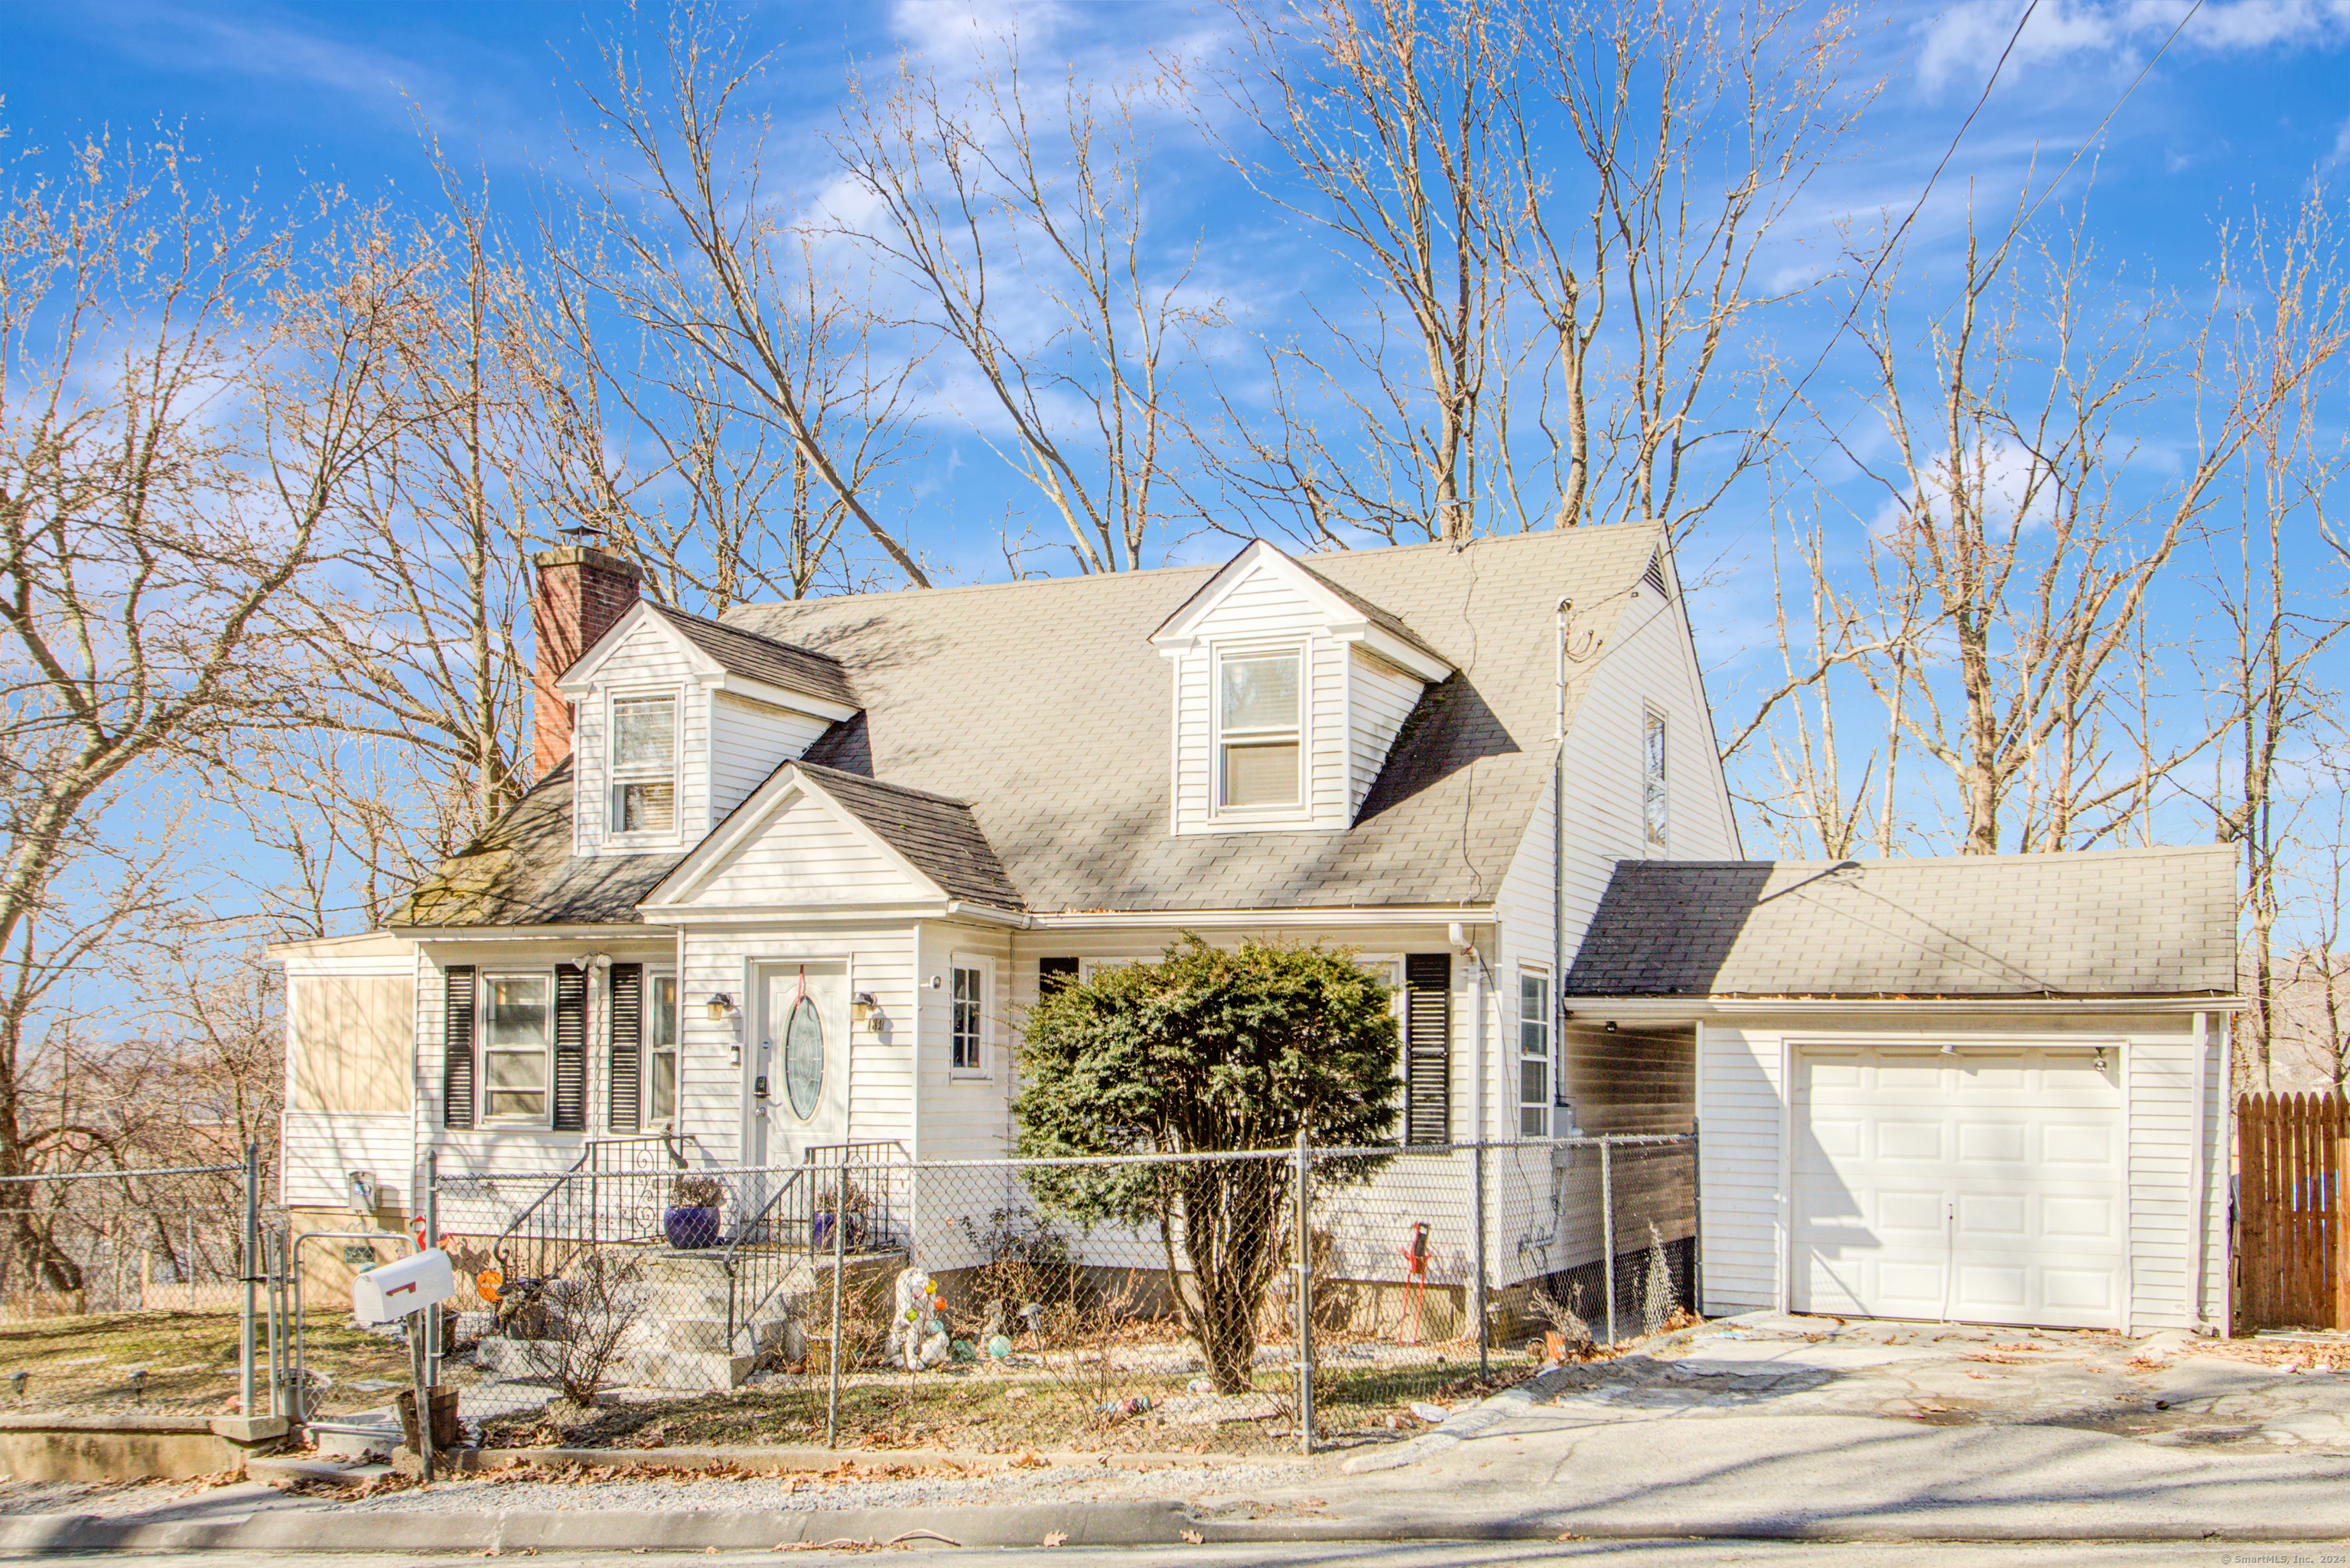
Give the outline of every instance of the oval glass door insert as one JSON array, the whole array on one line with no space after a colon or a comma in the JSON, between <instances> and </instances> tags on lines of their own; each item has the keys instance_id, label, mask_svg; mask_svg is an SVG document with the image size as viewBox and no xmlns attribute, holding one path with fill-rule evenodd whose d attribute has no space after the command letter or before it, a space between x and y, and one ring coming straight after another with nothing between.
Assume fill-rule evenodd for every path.
<instances>
[{"instance_id":1,"label":"oval glass door insert","mask_svg":"<svg viewBox=\"0 0 2350 1568\"><path fill-rule=\"evenodd\" d=\"M795 1004L788 1023L784 1045L784 1073L787 1097L794 1114L803 1120L811 1118L820 1104L824 1066L824 1040L820 1016L814 998L803 994Z\"/></svg>"}]
</instances>

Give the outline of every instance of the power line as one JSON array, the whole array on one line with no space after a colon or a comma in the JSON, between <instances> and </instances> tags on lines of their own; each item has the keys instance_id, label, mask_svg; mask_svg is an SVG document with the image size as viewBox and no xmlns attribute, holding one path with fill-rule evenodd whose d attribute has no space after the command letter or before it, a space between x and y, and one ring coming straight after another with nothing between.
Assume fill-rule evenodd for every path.
<instances>
[{"instance_id":1,"label":"power line","mask_svg":"<svg viewBox=\"0 0 2350 1568\"><path fill-rule=\"evenodd\" d=\"M1955 156L1960 145L1988 101L2024 30L2036 11L2040 0L2030 0L1986 81L1979 99L1954 135L1913 205L1882 248L1838 326L1824 339L1818 356L1763 428L1773 431L1825 362L1835 343L1852 323L1862 299L1929 199L1936 183Z\"/></svg>"}]
</instances>

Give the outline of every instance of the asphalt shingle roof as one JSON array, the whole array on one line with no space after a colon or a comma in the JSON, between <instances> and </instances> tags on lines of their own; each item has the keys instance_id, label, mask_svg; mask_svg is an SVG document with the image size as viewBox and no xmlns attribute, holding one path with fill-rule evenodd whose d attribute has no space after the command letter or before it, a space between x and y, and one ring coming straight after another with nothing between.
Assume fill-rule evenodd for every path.
<instances>
[{"instance_id":1,"label":"asphalt shingle roof","mask_svg":"<svg viewBox=\"0 0 2350 1568\"><path fill-rule=\"evenodd\" d=\"M729 671L788 690L854 707L859 701L838 660L826 655L648 600L650 608L677 628L692 644Z\"/></svg>"},{"instance_id":2,"label":"asphalt shingle roof","mask_svg":"<svg viewBox=\"0 0 2350 1568\"><path fill-rule=\"evenodd\" d=\"M976 824L969 804L801 761L800 770L951 897L1012 909L1021 909L1021 897Z\"/></svg>"},{"instance_id":3,"label":"asphalt shingle roof","mask_svg":"<svg viewBox=\"0 0 2350 1568\"><path fill-rule=\"evenodd\" d=\"M2232 993L2236 987L2236 855L2227 846L1912 860L1747 862L1620 861L1562 989L1564 997L1854 997L2145 996Z\"/></svg>"},{"instance_id":4,"label":"asphalt shingle roof","mask_svg":"<svg viewBox=\"0 0 2350 1568\"><path fill-rule=\"evenodd\" d=\"M863 716L819 741L809 758L969 803L972 816L1032 912L1472 904L1492 899L1546 784L1554 700L1555 604L1565 596L1588 607L1581 628L1607 637L1659 541L1654 527L1629 524L1486 538L1458 551L1442 545L1315 556L1305 564L1354 598L1380 607L1460 672L1421 700L1349 831L1171 836L1171 672L1148 636L1220 569L1208 566L736 607L727 622L837 658L862 698Z\"/></svg>"},{"instance_id":5,"label":"asphalt shingle roof","mask_svg":"<svg viewBox=\"0 0 2350 1568\"><path fill-rule=\"evenodd\" d=\"M571 855L572 770L568 760L550 773L507 815L419 887L388 922L392 927L501 925L594 925L637 922L636 906L684 857L681 854L588 857Z\"/></svg>"},{"instance_id":6,"label":"asphalt shingle roof","mask_svg":"<svg viewBox=\"0 0 2350 1568\"><path fill-rule=\"evenodd\" d=\"M1564 596L1585 607L1578 629L1607 638L1659 541L1656 528L1629 524L1483 539L1457 551L1442 544L1308 557L1310 570L1457 670L1410 713L1348 831L1171 836L1171 671L1149 636L1221 568L1206 566L736 607L723 623L660 611L727 668L859 706L857 717L834 725L806 754L827 789L956 896L1037 912L1480 905L1494 898L1547 780L1555 690L1555 607ZM572 857L567 765L411 898L410 925L621 921L683 856ZM895 787L856 795L859 778ZM1570 722L1585 688L1570 688Z\"/></svg>"}]
</instances>

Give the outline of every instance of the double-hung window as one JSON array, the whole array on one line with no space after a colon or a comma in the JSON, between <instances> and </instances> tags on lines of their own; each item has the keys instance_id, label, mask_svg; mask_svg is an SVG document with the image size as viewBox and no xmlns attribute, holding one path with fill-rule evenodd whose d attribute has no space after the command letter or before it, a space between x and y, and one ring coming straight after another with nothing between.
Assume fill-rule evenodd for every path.
<instances>
[{"instance_id":1,"label":"double-hung window","mask_svg":"<svg viewBox=\"0 0 2350 1568\"><path fill-rule=\"evenodd\" d=\"M1520 1137L1541 1137L1548 1136L1551 1102L1552 1045L1553 1034L1549 975L1538 971L1522 970L1519 1019Z\"/></svg>"},{"instance_id":2,"label":"double-hung window","mask_svg":"<svg viewBox=\"0 0 2350 1568\"><path fill-rule=\"evenodd\" d=\"M1652 708L1646 711L1643 754L1643 804L1645 843L1650 853L1665 853L1669 824L1667 763L1667 724L1665 716Z\"/></svg>"},{"instance_id":3,"label":"double-hung window","mask_svg":"<svg viewBox=\"0 0 2350 1568\"><path fill-rule=\"evenodd\" d=\"M678 701L674 694L614 697L611 705L611 735L608 756L613 829L617 834L667 837L676 830L676 755Z\"/></svg>"},{"instance_id":4,"label":"double-hung window","mask_svg":"<svg viewBox=\"0 0 2350 1568\"><path fill-rule=\"evenodd\" d=\"M1293 649L1275 652L1225 654L1218 661L1218 719L1217 800L1219 810L1247 812L1296 808L1302 802L1303 653Z\"/></svg>"},{"instance_id":5,"label":"double-hung window","mask_svg":"<svg viewBox=\"0 0 2350 1568\"><path fill-rule=\"evenodd\" d=\"M985 1044L984 971L978 962L957 957L951 965L950 1039L951 1051L950 1068L954 1073L970 1076L986 1074Z\"/></svg>"},{"instance_id":6,"label":"double-hung window","mask_svg":"<svg viewBox=\"0 0 2350 1568\"><path fill-rule=\"evenodd\" d=\"M673 1123L677 1116L679 1044L678 982L674 974L658 973L650 977L649 1003L644 1023L648 1069L648 1112L653 1125Z\"/></svg>"},{"instance_id":7,"label":"double-hung window","mask_svg":"<svg viewBox=\"0 0 2350 1568\"><path fill-rule=\"evenodd\" d=\"M484 1119L547 1125L552 977L543 974L492 975L485 981L484 999L485 1052Z\"/></svg>"}]
</instances>

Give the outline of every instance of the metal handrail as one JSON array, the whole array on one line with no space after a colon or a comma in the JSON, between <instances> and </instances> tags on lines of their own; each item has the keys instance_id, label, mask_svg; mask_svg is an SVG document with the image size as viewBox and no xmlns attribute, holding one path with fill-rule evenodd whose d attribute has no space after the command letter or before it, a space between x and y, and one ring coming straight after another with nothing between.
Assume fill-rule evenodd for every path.
<instances>
[{"instance_id":1,"label":"metal handrail","mask_svg":"<svg viewBox=\"0 0 2350 1568\"><path fill-rule=\"evenodd\" d=\"M683 1144L694 1141L692 1134L679 1135L672 1130L651 1134L625 1135L588 1139L576 1160L515 1216L488 1248L504 1270L508 1264L503 1247L535 1213L598 1157L599 1150L609 1146L660 1142L667 1150L676 1169L689 1168L683 1154Z\"/></svg>"}]
</instances>

